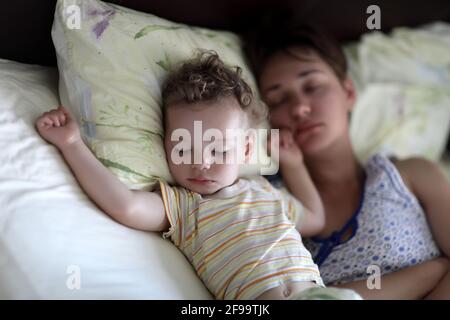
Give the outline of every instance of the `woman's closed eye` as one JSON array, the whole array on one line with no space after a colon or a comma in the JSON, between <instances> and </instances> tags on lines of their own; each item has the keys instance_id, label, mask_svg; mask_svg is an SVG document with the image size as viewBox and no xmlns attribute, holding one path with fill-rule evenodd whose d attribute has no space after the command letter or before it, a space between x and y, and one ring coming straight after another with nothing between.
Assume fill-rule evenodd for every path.
<instances>
[{"instance_id":1,"label":"woman's closed eye","mask_svg":"<svg viewBox=\"0 0 450 320\"><path fill-rule=\"evenodd\" d=\"M323 86L319 84L309 84L304 87L304 89L303 89L306 94L313 94L319 91Z\"/></svg>"},{"instance_id":2,"label":"woman's closed eye","mask_svg":"<svg viewBox=\"0 0 450 320\"><path fill-rule=\"evenodd\" d=\"M322 91L327 85L327 81L321 78L317 79L318 77L312 79L308 79L308 81L305 81L302 86L302 90L304 93L308 95L315 94Z\"/></svg>"},{"instance_id":3,"label":"woman's closed eye","mask_svg":"<svg viewBox=\"0 0 450 320\"><path fill-rule=\"evenodd\" d=\"M282 96L281 98L275 99L271 102L269 102L270 107L277 107L281 106L285 104L289 101L289 98L286 96Z\"/></svg>"}]
</instances>

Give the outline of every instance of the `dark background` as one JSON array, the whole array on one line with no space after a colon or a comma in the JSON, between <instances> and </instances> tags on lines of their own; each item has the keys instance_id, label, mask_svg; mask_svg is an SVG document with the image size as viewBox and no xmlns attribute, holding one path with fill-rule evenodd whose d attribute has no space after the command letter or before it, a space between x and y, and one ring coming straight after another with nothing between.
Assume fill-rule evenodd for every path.
<instances>
[{"instance_id":1,"label":"dark background","mask_svg":"<svg viewBox=\"0 0 450 320\"><path fill-rule=\"evenodd\" d=\"M299 19L313 21L341 41L357 40L361 34L367 32L366 21L369 16L366 12L368 6L374 4L379 6L381 10L381 31L388 32L394 27L401 26L413 27L423 24L440 20L450 22L450 0L427 0L423 1L391 0L370 1L366 0L185 0L111 0L111 2L133 9L150 13L172 21L215 29L224 29L240 33L257 17L268 11L283 10L294 13ZM56 0L13 0L1 2L0 19L0 58L41 65L56 66L56 58L50 32L52 25ZM447 147L450 151L450 140Z\"/></svg>"},{"instance_id":2,"label":"dark background","mask_svg":"<svg viewBox=\"0 0 450 320\"><path fill-rule=\"evenodd\" d=\"M424 1L390 0L375 1L359 0L341 0L337 1L325 0L210 0L116 0L111 2L137 10L147 12L173 21L216 29L225 29L237 32L241 32L257 16L267 10L277 10L281 8L295 12L299 18L306 17L319 25L342 41L355 40L363 33L368 31L366 27L366 21L369 15L365 11L370 4L377 4L381 10L381 23L382 31L386 32L397 26L414 26L439 20L450 22L450 0L428 0ZM2 2L0 14L0 58L35 64L56 66L56 59L50 33L52 24L56 0L13 0Z\"/></svg>"}]
</instances>

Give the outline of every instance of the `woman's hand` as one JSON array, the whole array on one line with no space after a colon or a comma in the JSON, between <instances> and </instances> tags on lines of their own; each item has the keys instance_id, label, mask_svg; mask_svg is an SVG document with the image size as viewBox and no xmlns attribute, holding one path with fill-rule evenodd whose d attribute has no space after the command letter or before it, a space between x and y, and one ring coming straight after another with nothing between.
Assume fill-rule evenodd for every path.
<instances>
[{"instance_id":1,"label":"woman's hand","mask_svg":"<svg viewBox=\"0 0 450 320\"><path fill-rule=\"evenodd\" d=\"M66 107L60 106L59 107L43 114L35 121L36 128L39 133L45 140L54 145L61 150L66 147L82 141L79 128L76 122L72 118Z\"/></svg>"}]
</instances>

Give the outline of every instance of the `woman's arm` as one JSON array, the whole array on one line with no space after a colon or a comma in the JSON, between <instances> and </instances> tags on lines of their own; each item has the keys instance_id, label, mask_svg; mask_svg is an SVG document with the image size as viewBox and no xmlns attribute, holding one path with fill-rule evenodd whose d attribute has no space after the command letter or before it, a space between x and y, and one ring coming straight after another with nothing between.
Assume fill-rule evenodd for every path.
<instances>
[{"instance_id":1,"label":"woman's arm","mask_svg":"<svg viewBox=\"0 0 450 320\"><path fill-rule=\"evenodd\" d=\"M414 299L421 299L427 296L438 284L447 273L449 269L449 261L445 258L438 258L413 266L381 276L380 281L381 289L368 289L367 280L356 281L336 286L336 287L352 289L361 295L365 299L371 300L380 299L386 300L395 299L403 299L407 300Z\"/></svg>"},{"instance_id":2,"label":"woman's arm","mask_svg":"<svg viewBox=\"0 0 450 320\"><path fill-rule=\"evenodd\" d=\"M424 209L432 232L435 240L443 253L448 259L450 255L450 185L447 179L436 164L427 160L419 158L413 158L405 160L394 162L406 184L417 198Z\"/></svg>"},{"instance_id":3,"label":"woman's arm","mask_svg":"<svg viewBox=\"0 0 450 320\"><path fill-rule=\"evenodd\" d=\"M78 126L65 108L61 107L44 114L36 121L37 130L43 138L57 147L61 152L82 188L89 197L104 211L114 219L127 226L143 230L156 231L166 230L169 224L164 209L161 197L157 193L135 191L131 191L96 158L82 140L80 135Z\"/></svg>"}]
</instances>

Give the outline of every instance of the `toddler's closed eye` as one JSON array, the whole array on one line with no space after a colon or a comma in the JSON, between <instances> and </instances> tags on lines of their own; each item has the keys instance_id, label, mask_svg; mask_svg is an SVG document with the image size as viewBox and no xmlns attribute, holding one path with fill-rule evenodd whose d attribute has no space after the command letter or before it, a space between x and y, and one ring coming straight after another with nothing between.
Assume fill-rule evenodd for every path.
<instances>
[{"instance_id":1,"label":"toddler's closed eye","mask_svg":"<svg viewBox=\"0 0 450 320\"><path fill-rule=\"evenodd\" d=\"M177 152L178 153L180 157L184 155L186 153L188 153L192 150L188 149L179 149L175 148L175 152Z\"/></svg>"}]
</instances>

